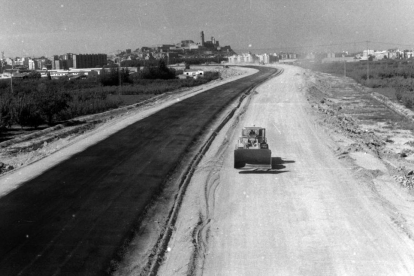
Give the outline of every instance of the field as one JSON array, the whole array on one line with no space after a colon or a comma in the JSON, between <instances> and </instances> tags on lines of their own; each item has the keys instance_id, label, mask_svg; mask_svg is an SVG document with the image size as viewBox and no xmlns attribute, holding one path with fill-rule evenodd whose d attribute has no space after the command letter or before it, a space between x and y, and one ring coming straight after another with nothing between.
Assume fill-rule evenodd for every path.
<instances>
[{"instance_id":1,"label":"field","mask_svg":"<svg viewBox=\"0 0 414 276\"><path fill-rule=\"evenodd\" d=\"M414 62L411 58L410 60L393 60L371 61L367 65L367 62L341 63L301 63L302 67L339 76L345 76L352 78L362 85L373 88L375 92L377 92L394 100L402 103L408 108L412 108L414 103ZM369 71L369 78L367 77Z\"/></svg>"},{"instance_id":2,"label":"field","mask_svg":"<svg viewBox=\"0 0 414 276\"><path fill-rule=\"evenodd\" d=\"M42 79L14 80L12 88L9 81L0 81L0 142L5 141L23 133L36 129L40 129L50 126L81 116L98 113L143 101L164 93L201 85L220 77L219 72L206 72L204 76L197 79L190 78L184 79L140 79L132 76L129 82L119 86L104 85L92 77L84 80L70 80L66 79L52 80Z\"/></svg>"}]
</instances>

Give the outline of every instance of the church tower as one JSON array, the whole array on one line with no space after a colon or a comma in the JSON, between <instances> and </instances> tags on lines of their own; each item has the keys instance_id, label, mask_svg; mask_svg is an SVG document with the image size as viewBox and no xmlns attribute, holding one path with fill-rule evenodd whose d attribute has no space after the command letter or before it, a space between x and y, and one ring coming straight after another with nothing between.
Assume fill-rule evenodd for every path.
<instances>
[{"instance_id":1,"label":"church tower","mask_svg":"<svg viewBox=\"0 0 414 276\"><path fill-rule=\"evenodd\" d=\"M201 31L201 44L203 47L205 42L204 39L204 33L205 32Z\"/></svg>"}]
</instances>

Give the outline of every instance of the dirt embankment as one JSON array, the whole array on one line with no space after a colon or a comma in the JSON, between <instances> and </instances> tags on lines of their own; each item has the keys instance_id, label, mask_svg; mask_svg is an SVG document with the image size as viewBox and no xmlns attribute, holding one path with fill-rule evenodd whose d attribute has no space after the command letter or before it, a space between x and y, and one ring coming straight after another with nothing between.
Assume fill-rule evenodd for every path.
<instances>
[{"instance_id":1,"label":"dirt embankment","mask_svg":"<svg viewBox=\"0 0 414 276\"><path fill-rule=\"evenodd\" d=\"M372 188L377 195L382 205L386 206L392 219L410 239L414 239L414 219L410 213L414 206L413 201L414 197L414 113L400 104L391 100L384 96L374 92L369 88L360 85L348 78L336 77L328 74L306 71L304 75L307 82L307 99L315 111L318 122L329 134L338 146L335 150L339 159L348 159L362 168L358 173L364 177L368 177L372 182Z\"/></svg>"},{"instance_id":2,"label":"dirt embankment","mask_svg":"<svg viewBox=\"0 0 414 276\"><path fill-rule=\"evenodd\" d=\"M369 151L384 161L391 172L399 176L406 176L411 175L414 168L414 113L400 104L392 101L384 96L374 92L370 89L362 86L347 78L343 78L321 73L312 73L308 71L305 75L308 82L308 100L314 109L324 114L319 123L327 126L332 136L341 147L337 149L342 154L365 151Z\"/></svg>"},{"instance_id":3,"label":"dirt embankment","mask_svg":"<svg viewBox=\"0 0 414 276\"><path fill-rule=\"evenodd\" d=\"M211 82L204 85L195 87L182 89L166 93L138 103L101 113L97 114L79 117L62 124L42 130L23 135L7 141L0 143L0 175L20 168L44 158L83 139L87 138L91 135L104 130L106 132L114 126L124 124L126 119L130 118L137 115L142 118L151 114L177 101L194 95L212 87L231 81L255 72L256 70L238 67L225 68L222 66L206 66L202 67L196 67L208 71L220 72L220 79Z\"/></svg>"}]
</instances>

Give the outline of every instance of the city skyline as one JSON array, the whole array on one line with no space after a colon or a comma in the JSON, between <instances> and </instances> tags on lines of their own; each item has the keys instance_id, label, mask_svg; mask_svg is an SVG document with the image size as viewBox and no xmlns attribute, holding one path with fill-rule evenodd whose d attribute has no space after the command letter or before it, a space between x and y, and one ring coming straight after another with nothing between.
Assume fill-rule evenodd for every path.
<instances>
[{"instance_id":1,"label":"city skyline","mask_svg":"<svg viewBox=\"0 0 414 276\"><path fill-rule=\"evenodd\" d=\"M182 0L172 2L163 0L145 1L122 0L118 1L43 0L32 6L21 0L10 1L0 0L4 13L0 37L1 50L8 56L47 56L66 53L108 53L158 44L177 43L182 40L190 39L200 43L199 32L203 30L207 39L212 35L224 45L230 45L234 50L287 49L295 49L299 52L325 50L337 51L346 50L360 50L365 48L366 41L370 41L369 48L382 49L397 47L401 45L409 49L414 48L414 20L411 15L414 11L414 6L409 0L389 1L381 0L373 1L351 0L347 1L331 0L294 1L246 0L207 1L195 0L190 2Z\"/></svg>"}]
</instances>

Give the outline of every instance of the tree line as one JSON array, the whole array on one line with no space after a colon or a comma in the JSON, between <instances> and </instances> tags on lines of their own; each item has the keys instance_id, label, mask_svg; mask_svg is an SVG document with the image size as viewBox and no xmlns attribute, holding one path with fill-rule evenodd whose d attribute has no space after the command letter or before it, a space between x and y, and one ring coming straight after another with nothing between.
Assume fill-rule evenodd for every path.
<instances>
[{"instance_id":1,"label":"tree line","mask_svg":"<svg viewBox=\"0 0 414 276\"><path fill-rule=\"evenodd\" d=\"M223 57L189 57L185 58L181 57L173 57L165 59L160 59L162 62L170 64L176 64L185 63L189 65L196 65L214 63L220 63L223 61L228 61L228 57ZM126 60L121 62L121 66L126 67L135 67L139 68L148 67L156 67L159 62L159 61L155 59L149 60L144 60L137 59L133 60Z\"/></svg>"},{"instance_id":2,"label":"tree line","mask_svg":"<svg viewBox=\"0 0 414 276\"><path fill-rule=\"evenodd\" d=\"M161 60L154 65L145 67L137 73L131 73L126 69L112 68L108 71L102 70L100 75L91 74L85 79L70 80L66 77L58 79L40 78L36 76L26 79L13 79L12 87L9 80L0 80L0 131L17 124L23 127L29 127L36 128L43 124L53 125L58 122L84 115L102 112L110 109L119 107L123 104L122 95L156 95L184 87L196 86L218 78L219 74L215 72L206 72L204 77L196 80L192 78L186 79L177 79L175 74L180 73L167 67L165 61Z\"/></svg>"}]
</instances>

